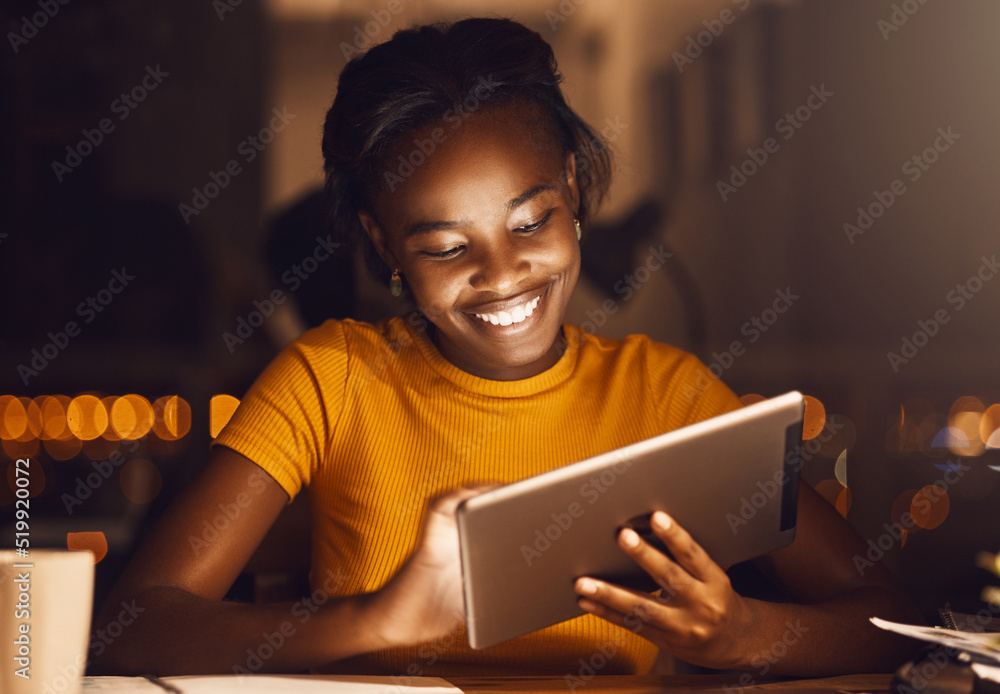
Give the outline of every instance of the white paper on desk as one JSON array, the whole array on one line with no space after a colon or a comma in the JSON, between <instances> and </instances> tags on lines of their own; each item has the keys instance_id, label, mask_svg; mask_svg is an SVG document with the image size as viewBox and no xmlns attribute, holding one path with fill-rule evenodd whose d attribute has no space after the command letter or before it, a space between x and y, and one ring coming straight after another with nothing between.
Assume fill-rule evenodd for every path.
<instances>
[{"instance_id":1,"label":"white paper on desk","mask_svg":"<svg viewBox=\"0 0 1000 694\"><path fill-rule=\"evenodd\" d=\"M167 677L161 679L179 689L184 694L240 694L249 692L273 694L311 694L455 694L461 690L442 679L430 677L398 677L335 675L211 675ZM164 690L144 678L128 677L84 677L84 694L103 692L122 694L145 694L153 692L167 694Z\"/></svg>"},{"instance_id":2,"label":"white paper on desk","mask_svg":"<svg viewBox=\"0 0 1000 694\"><path fill-rule=\"evenodd\" d=\"M163 689L142 677L96 676L88 676L83 678L83 694L87 694L99 692L111 694L126 694L139 693L143 694L160 692L165 694Z\"/></svg>"},{"instance_id":3,"label":"white paper on desk","mask_svg":"<svg viewBox=\"0 0 1000 694\"><path fill-rule=\"evenodd\" d=\"M972 632L911 625L897 623L871 616L870 621L877 626L883 629L928 642L936 643L985 657L1000 665L1000 649L996 644L998 636L994 633Z\"/></svg>"}]
</instances>

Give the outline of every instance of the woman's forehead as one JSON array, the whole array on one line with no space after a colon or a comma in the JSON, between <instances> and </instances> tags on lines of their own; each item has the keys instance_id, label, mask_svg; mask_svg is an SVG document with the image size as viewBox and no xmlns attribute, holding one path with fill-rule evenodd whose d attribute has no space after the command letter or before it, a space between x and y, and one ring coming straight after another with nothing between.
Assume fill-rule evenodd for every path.
<instances>
[{"instance_id":1,"label":"woman's forehead","mask_svg":"<svg viewBox=\"0 0 1000 694\"><path fill-rule=\"evenodd\" d=\"M455 125L436 122L422 128L400 141L387 159L383 177L384 189L379 201L379 214L387 224L417 218L458 220L485 215L506 213L512 201L531 189L546 185L557 191L564 165L558 143L547 128L540 128L537 118L520 117L507 108L503 114L496 109L471 115Z\"/></svg>"}]
</instances>

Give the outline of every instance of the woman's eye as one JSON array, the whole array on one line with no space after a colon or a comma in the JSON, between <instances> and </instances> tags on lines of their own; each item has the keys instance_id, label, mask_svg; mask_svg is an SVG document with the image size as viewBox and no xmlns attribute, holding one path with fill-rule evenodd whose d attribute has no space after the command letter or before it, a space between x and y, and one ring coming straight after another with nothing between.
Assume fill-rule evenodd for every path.
<instances>
[{"instance_id":1,"label":"woman's eye","mask_svg":"<svg viewBox=\"0 0 1000 694\"><path fill-rule=\"evenodd\" d=\"M546 224L551 216L553 211L549 210L541 220L535 223L516 228L515 231L520 232L532 232L537 230Z\"/></svg>"},{"instance_id":2,"label":"woman's eye","mask_svg":"<svg viewBox=\"0 0 1000 694\"><path fill-rule=\"evenodd\" d=\"M443 251L438 252L424 251L423 254L428 257L435 258L445 258L450 257L459 253L463 250L464 246L456 246L456 247Z\"/></svg>"}]
</instances>

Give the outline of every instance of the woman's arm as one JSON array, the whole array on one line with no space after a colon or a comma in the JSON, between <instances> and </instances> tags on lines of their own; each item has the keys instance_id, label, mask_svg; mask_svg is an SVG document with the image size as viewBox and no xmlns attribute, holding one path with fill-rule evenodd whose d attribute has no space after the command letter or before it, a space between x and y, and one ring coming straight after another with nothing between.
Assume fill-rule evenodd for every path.
<instances>
[{"instance_id":1,"label":"woman's arm","mask_svg":"<svg viewBox=\"0 0 1000 694\"><path fill-rule=\"evenodd\" d=\"M797 604L779 604L744 598L734 592L725 573L677 523L659 524L667 515L654 513L653 528L677 560L671 560L627 529L619 534L619 545L660 583L663 597L654 597L588 578L576 582L583 608L634 631L688 662L710 667L755 670L760 674L816 676L873 671L892 671L913 645L910 641L874 627L867 619L874 615L897 621L923 623L920 614L883 568L877 564L860 571L855 568L854 556L865 557L866 545L852 528L808 484L800 483L797 533L793 543L758 560L758 564Z\"/></svg>"},{"instance_id":2,"label":"woman's arm","mask_svg":"<svg viewBox=\"0 0 1000 694\"><path fill-rule=\"evenodd\" d=\"M801 648L789 647L783 662L772 666L774 672L807 671L816 674L893 671L918 643L875 627L868 619L872 616L907 623L923 624L924 620L910 599L881 563L868 561L866 543L841 515L807 483L800 482L796 539L792 544L758 559L757 566L797 604L777 604L749 600L755 619L770 623L769 633L784 635L789 629L785 623L799 621L811 631L802 633ZM775 658L775 643L757 640L755 653Z\"/></svg>"},{"instance_id":3,"label":"woman's arm","mask_svg":"<svg viewBox=\"0 0 1000 694\"><path fill-rule=\"evenodd\" d=\"M460 577L454 511L460 501L476 493L467 489L441 497L432 505L420 545L411 558L383 590L367 595L299 603L252 605L223 602L223 597L289 498L282 488L255 463L229 449L216 446L202 475L170 508L137 553L98 616L92 647L93 664L97 671L120 674L188 674L299 671L369 651L428 639L448 633L464 616L460 592L434 591Z\"/></svg>"}]
</instances>

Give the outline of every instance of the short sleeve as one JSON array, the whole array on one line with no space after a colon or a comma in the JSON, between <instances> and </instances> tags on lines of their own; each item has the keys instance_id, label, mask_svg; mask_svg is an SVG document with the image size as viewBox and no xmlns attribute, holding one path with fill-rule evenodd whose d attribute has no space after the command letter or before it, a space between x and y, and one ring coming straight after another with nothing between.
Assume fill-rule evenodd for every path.
<instances>
[{"instance_id":1,"label":"short sleeve","mask_svg":"<svg viewBox=\"0 0 1000 694\"><path fill-rule=\"evenodd\" d=\"M348 356L343 326L337 321L329 321L290 344L264 370L246 393L233 417L211 444L226 446L256 463L277 481L292 499L302 487L309 484L318 465L325 459L333 429L342 409L347 378Z\"/></svg>"}]
</instances>

